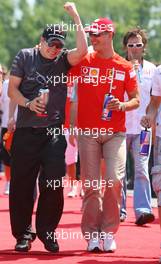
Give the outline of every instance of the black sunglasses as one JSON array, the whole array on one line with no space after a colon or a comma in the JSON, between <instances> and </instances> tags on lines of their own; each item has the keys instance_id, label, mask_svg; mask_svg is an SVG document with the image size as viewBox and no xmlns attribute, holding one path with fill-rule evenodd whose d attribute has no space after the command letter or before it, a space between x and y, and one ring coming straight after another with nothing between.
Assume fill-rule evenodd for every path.
<instances>
[{"instance_id":1,"label":"black sunglasses","mask_svg":"<svg viewBox=\"0 0 161 264\"><path fill-rule=\"evenodd\" d=\"M127 46L129 48L135 48L133 47L137 48L141 48L145 45L142 43L134 43L132 44L128 43Z\"/></svg>"},{"instance_id":2,"label":"black sunglasses","mask_svg":"<svg viewBox=\"0 0 161 264\"><path fill-rule=\"evenodd\" d=\"M65 46L64 45L62 42L58 41L54 41L56 40L49 42L49 44L46 40L46 42L49 48L50 47L54 47L54 45L57 49L61 49Z\"/></svg>"}]
</instances>

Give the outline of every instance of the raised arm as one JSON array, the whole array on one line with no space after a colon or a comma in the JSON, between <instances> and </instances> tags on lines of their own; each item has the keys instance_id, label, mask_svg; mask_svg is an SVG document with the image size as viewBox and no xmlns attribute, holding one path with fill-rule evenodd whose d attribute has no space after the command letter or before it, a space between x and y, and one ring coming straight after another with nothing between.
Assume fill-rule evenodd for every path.
<instances>
[{"instance_id":1,"label":"raised arm","mask_svg":"<svg viewBox=\"0 0 161 264\"><path fill-rule=\"evenodd\" d=\"M68 14L72 17L75 23L76 35L76 48L71 50L69 50L67 57L70 64L74 66L75 65L79 63L83 57L87 54L88 50L86 35L84 31L82 23L80 19L80 17L76 8L75 4L71 2L67 2L64 6L64 8Z\"/></svg>"}]
</instances>

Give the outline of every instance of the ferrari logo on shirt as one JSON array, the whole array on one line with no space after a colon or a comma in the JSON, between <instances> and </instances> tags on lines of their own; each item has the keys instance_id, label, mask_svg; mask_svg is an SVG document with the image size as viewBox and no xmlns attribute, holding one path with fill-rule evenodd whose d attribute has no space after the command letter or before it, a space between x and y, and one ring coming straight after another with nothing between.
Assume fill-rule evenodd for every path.
<instances>
[{"instance_id":1,"label":"ferrari logo on shirt","mask_svg":"<svg viewBox=\"0 0 161 264\"><path fill-rule=\"evenodd\" d=\"M109 81L113 80L111 79L113 78L114 80L115 70L113 69L107 69L106 72L106 76Z\"/></svg>"},{"instance_id":2,"label":"ferrari logo on shirt","mask_svg":"<svg viewBox=\"0 0 161 264\"><path fill-rule=\"evenodd\" d=\"M111 69L110 68L108 73L109 75L107 76L111 78L113 75L113 70Z\"/></svg>"}]
</instances>

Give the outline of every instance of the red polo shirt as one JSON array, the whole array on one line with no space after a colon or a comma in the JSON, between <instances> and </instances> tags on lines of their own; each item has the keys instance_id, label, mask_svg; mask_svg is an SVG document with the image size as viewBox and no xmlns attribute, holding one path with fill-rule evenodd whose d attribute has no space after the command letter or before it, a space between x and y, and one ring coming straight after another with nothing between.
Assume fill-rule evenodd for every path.
<instances>
[{"instance_id":1,"label":"red polo shirt","mask_svg":"<svg viewBox=\"0 0 161 264\"><path fill-rule=\"evenodd\" d=\"M125 112L117 111L112 111L112 117L110 121L105 121L101 119L102 113L103 108L104 96L110 92L110 87L111 77L113 73L113 80L112 89L111 93L122 102L124 101L124 93L136 91L137 87L137 80L135 72L131 63L127 61L116 53L113 57L108 59L104 59L97 57L95 52L86 55L86 56L78 65L73 68L70 74L78 76L78 127L83 129L90 128L88 129L97 128L99 129L104 128L107 130L112 127L113 132L125 132Z\"/></svg>"}]
</instances>

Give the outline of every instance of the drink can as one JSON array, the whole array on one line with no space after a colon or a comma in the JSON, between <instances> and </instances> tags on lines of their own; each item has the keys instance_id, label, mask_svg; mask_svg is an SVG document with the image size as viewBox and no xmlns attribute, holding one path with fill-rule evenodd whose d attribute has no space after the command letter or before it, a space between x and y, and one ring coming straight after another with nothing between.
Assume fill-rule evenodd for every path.
<instances>
[{"instance_id":1,"label":"drink can","mask_svg":"<svg viewBox=\"0 0 161 264\"><path fill-rule=\"evenodd\" d=\"M140 154L146 156L150 155L149 154L149 150L151 138L151 132L147 130L142 130L140 136Z\"/></svg>"},{"instance_id":2,"label":"drink can","mask_svg":"<svg viewBox=\"0 0 161 264\"><path fill-rule=\"evenodd\" d=\"M108 109L108 104L114 97L113 95L109 94L105 94L104 99L103 108L102 115L101 119L106 121L110 121L112 116L112 111Z\"/></svg>"},{"instance_id":3,"label":"drink can","mask_svg":"<svg viewBox=\"0 0 161 264\"><path fill-rule=\"evenodd\" d=\"M47 105L49 97L49 89L45 88L47 89L40 89L39 92L39 96L45 106ZM46 109L44 112L37 114L37 116L42 117L47 117L48 115Z\"/></svg>"}]
</instances>

